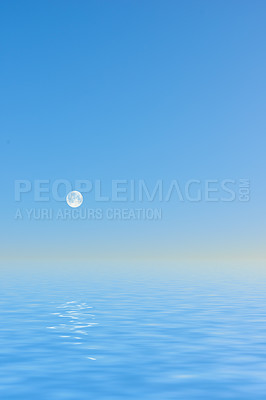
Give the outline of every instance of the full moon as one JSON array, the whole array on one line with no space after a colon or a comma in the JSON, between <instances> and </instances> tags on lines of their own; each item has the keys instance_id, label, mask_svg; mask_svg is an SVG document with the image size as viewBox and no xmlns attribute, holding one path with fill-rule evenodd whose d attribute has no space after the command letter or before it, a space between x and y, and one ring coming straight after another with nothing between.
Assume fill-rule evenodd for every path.
<instances>
[{"instance_id":1,"label":"full moon","mask_svg":"<svg viewBox=\"0 0 266 400\"><path fill-rule=\"evenodd\" d=\"M79 207L82 203L83 202L83 198L82 194L78 191L72 191L67 194L66 199L67 203L70 207L75 208Z\"/></svg>"}]
</instances>

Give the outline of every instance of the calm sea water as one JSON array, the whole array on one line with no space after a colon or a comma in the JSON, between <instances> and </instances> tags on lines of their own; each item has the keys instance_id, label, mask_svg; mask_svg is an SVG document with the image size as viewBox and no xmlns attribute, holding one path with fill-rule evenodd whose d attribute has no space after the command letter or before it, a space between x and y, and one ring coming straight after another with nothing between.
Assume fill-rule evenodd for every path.
<instances>
[{"instance_id":1,"label":"calm sea water","mask_svg":"<svg viewBox=\"0 0 266 400\"><path fill-rule=\"evenodd\" d=\"M7 400L107 399L166 400L170 399L193 400L239 399L260 400L266 399L266 266L238 265L136 265L64 264L2 265L0 287L0 399Z\"/></svg>"}]
</instances>

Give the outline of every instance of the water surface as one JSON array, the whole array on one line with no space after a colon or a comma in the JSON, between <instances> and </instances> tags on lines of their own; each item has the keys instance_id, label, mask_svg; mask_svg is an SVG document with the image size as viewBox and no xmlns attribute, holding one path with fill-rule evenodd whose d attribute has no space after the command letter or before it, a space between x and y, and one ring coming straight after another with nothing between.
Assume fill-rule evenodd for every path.
<instances>
[{"instance_id":1,"label":"water surface","mask_svg":"<svg viewBox=\"0 0 266 400\"><path fill-rule=\"evenodd\" d=\"M108 399L161 400L179 399L184 400L214 399L264 400L266 391L266 281L265 266L240 265L142 264L83 264L76 265L68 263L50 264L2 265L0 288L0 398L6 400Z\"/></svg>"}]
</instances>

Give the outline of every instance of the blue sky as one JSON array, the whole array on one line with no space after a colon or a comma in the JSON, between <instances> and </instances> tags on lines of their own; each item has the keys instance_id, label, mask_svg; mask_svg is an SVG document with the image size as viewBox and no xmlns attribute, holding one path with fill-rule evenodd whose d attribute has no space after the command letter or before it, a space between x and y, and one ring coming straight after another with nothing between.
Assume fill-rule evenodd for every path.
<instances>
[{"instance_id":1,"label":"blue sky","mask_svg":"<svg viewBox=\"0 0 266 400\"><path fill-rule=\"evenodd\" d=\"M1 59L0 64L1 137L2 187L6 194L1 196L2 245L5 249L15 247L28 253L35 252L41 256L49 250L62 255L66 251L85 254L109 252L148 253L175 254L182 253L263 253L265 233L265 160L266 26L266 5L264 1L64 1L22 1L2 2L0 8ZM52 181L61 178L73 181L77 179L100 179L106 184L113 179L144 179L153 184L157 179L185 181L189 179L250 179L252 196L248 204L232 203L164 205L164 218L161 222L51 221L15 221L14 179L48 179ZM32 199L26 197L21 207L35 207Z\"/></svg>"}]
</instances>

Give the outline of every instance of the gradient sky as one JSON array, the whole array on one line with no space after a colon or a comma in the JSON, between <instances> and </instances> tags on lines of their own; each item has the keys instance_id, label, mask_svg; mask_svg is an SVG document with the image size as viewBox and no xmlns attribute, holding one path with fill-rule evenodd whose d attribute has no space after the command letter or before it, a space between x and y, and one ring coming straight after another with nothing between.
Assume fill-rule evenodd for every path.
<instances>
[{"instance_id":1,"label":"gradient sky","mask_svg":"<svg viewBox=\"0 0 266 400\"><path fill-rule=\"evenodd\" d=\"M1 252L4 257L23 256L89 257L132 256L162 257L219 256L259 257L265 255L265 226L266 182L265 176L266 120L265 116L266 92L266 1L116 1L25 1L0 2L0 34L1 40L0 81L1 111L0 130L1 136ZM251 179L251 198L249 202L181 203L162 204L163 221L14 221L14 215L18 206L14 198L14 180L19 179L67 179L73 182L77 179L100 179L107 186L112 179L144 179L152 185L158 178L168 182L174 179L184 182L189 179ZM31 196L24 198L19 207L36 207ZM59 206L52 201L42 205L55 209ZM85 207L94 207L95 203L88 198Z\"/></svg>"}]
</instances>

